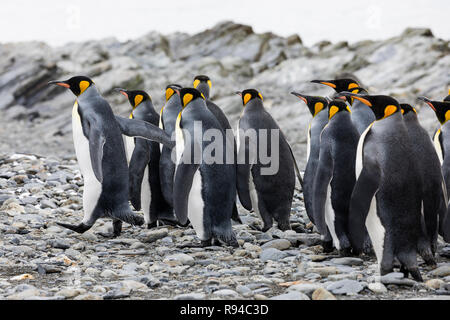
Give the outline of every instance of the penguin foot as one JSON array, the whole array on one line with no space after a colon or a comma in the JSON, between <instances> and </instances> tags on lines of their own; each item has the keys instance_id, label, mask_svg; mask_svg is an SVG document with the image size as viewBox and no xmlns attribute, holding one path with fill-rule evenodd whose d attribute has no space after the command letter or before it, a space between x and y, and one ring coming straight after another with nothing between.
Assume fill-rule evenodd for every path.
<instances>
[{"instance_id":1,"label":"penguin foot","mask_svg":"<svg viewBox=\"0 0 450 320\"><path fill-rule=\"evenodd\" d=\"M419 282L423 282L423 279L417 266L413 268L409 268L408 270L411 275L413 279ZM405 276L406 278L406 275Z\"/></svg>"},{"instance_id":2,"label":"penguin foot","mask_svg":"<svg viewBox=\"0 0 450 320\"><path fill-rule=\"evenodd\" d=\"M162 224L160 225L175 226L181 226L179 225L184 226L180 224L177 220L163 219L159 219L158 221Z\"/></svg>"},{"instance_id":3,"label":"penguin foot","mask_svg":"<svg viewBox=\"0 0 450 320\"><path fill-rule=\"evenodd\" d=\"M251 224L247 225L251 228L250 229L257 231L263 232L261 227L258 226L253 224Z\"/></svg>"},{"instance_id":4,"label":"penguin foot","mask_svg":"<svg viewBox=\"0 0 450 320\"><path fill-rule=\"evenodd\" d=\"M346 247L348 248L341 248L339 251L339 255L342 257L348 257L353 255L352 252L351 247Z\"/></svg>"},{"instance_id":5,"label":"penguin foot","mask_svg":"<svg viewBox=\"0 0 450 320\"><path fill-rule=\"evenodd\" d=\"M157 227L157 221L155 221L151 223L147 223L146 226L147 229L151 229Z\"/></svg>"},{"instance_id":6,"label":"penguin foot","mask_svg":"<svg viewBox=\"0 0 450 320\"><path fill-rule=\"evenodd\" d=\"M301 224L293 223L291 226L292 230L293 230L297 233L306 233L306 231L302 226Z\"/></svg>"},{"instance_id":7,"label":"penguin foot","mask_svg":"<svg viewBox=\"0 0 450 320\"><path fill-rule=\"evenodd\" d=\"M122 221L118 220L114 220L116 221L113 221L113 233L114 237L116 237L120 236L120 235L122 231Z\"/></svg>"},{"instance_id":8,"label":"penguin foot","mask_svg":"<svg viewBox=\"0 0 450 320\"><path fill-rule=\"evenodd\" d=\"M109 232L98 232L97 234L103 237L108 239L112 239L117 237L120 236L120 235L121 234L117 235L113 232L107 233Z\"/></svg>"},{"instance_id":9,"label":"penguin foot","mask_svg":"<svg viewBox=\"0 0 450 320\"><path fill-rule=\"evenodd\" d=\"M91 226L89 226L83 223L81 223L77 225L73 225L64 223L56 222L58 225L76 232L79 233L83 233L91 228Z\"/></svg>"},{"instance_id":10,"label":"penguin foot","mask_svg":"<svg viewBox=\"0 0 450 320\"><path fill-rule=\"evenodd\" d=\"M322 241L323 252L325 253L329 253L333 251L334 250L333 246L333 242L332 240L330 241Z\"/></svg>"}]
</instances>

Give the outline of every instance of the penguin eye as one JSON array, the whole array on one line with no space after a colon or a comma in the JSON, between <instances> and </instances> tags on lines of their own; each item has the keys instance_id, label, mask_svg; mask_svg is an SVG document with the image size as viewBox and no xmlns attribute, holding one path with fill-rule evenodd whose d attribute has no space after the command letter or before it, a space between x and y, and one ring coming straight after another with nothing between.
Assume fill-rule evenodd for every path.
<instances>
[{"instance_id":1,"label":"penguin eye","mask_svg":"<svg viewBox=\"0 0 450 320\"><path fill-rule=\"evenodd\" d=\"M82 94L90 85L90 83L88 81L84 80L82 82L81 80L79 84L80 90L80 94Z\"/></svg>"}]
</instances>

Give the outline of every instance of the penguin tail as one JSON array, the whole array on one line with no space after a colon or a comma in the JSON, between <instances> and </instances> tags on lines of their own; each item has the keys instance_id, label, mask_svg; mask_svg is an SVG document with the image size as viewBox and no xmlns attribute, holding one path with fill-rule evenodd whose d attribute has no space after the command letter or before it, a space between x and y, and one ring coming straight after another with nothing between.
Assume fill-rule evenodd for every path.
<instances>
[{"instance_id":1,"label":"penguin tail","mask_svg":"<svg viewBox=\"0 0 450 320\"><path fill-rule=\"evenodd\" d=\"M81 223L77 225L68 224L64 223L56 222L58 225L76 232L81 234L90 229L92 226L87 225L83 223Z\"/></svg>"},{"instance_id":2,"label":"penguin tail","mask_svg":"<svg viewBox=\"0 0 450 320\"><path fill-rule=\"evenodd\" d=\"M144 219L142 216L132 212L128 204L125 204L127 205L120 209L118 209L112 212L112 218L115 219L120 220L126 223L137 226L140 226L144 224Z\"/></svg>"}]
</instances>

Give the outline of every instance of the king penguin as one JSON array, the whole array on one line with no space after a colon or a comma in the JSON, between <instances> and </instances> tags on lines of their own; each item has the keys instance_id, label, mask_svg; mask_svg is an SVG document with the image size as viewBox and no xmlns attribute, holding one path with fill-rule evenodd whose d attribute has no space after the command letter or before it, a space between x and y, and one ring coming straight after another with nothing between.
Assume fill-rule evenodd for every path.
<instances>
[{"instance_id":1,"label":"king penguin","mask_svg":"<svg viewBox=\"0 0 450 320\"><path fill-rule=\"evenodd\" d=\"M237 248L238 244L230 222L236 198L236 166L234 162L228 163L223 148L233 148L232 144L227 146L228 141L223 128L206 106L206 101L200 92L193 88L183 88L178 91L183 108L177 117L176 128L176 145L177 161L175 173L173 198L175 213L181 224L186 224L188 218L203 246L208 246L218 241Z\"/></svg>"},{"instance_id":2,"label":"king penguin","mask_svg":"<svg viewBox=\"0 0 450 320\"><path fill-rule=\"evenodd\" d=\"M314 216L312 203L312 199L314 194L313 187L314 179L319 157L320 143L320 134L325 126L328 122L328 115L327 111L328 101L324 97L314 96L310 96L294 92L291 93L305 102L312 116L312 118L309 124L307 132L307 153L306 158L307 162L303 178L303 192L306 212L311 222L314 223Z\"/></svg>"},{"instance_id":3,"label":"king penguin","mask_svg":"<svg viewBox=\"0 0 450 320\"><path fill-rule=\"evenodd\" d=\"M351 106L352 115L351 117L359 133L362 134L365 130L375 119L373 113L363 104L358 101L354 101L354 97L346 97L348 102ZM359 84L354 80L350 78L342 78L344 79L328 80L314 80L310 82L326 85L334 89L338 93L345 91L353 93L366 93L364 92L360 92L362 88L358 90L353 88L360 88Z\"/></svg>"},{"instance_id":4,"label":"king penguin","mask_svg":"<svg viewBox=\"0 0 450 320\"><path fill-rule=\"evenodd\" d=\"M438 120L441 124L441 126L435 133L433 138L434 146L441 164L441 166L448 198L450 191L450 157L448 156L450 153L450 120L450 101L434 101L424 97L419 97L418 99L423 101L427 104L434 110ZM450 211L448 210L444 218L440 217L439 228L440 233L446 242L450 242Z\"/></svg>"},{"instance_id":5,"label":"king penguin","mask_svg":"<svg viewBox=\"0 0 450 320\"><path fill-rule=\"evenodd\" d=\"M84 215L82 222L78 225L73 225L62 223L57 224L77 232L82 233L91 228L98 218L108 217L113 219L113 232L116 237L121 233L122 221L135 225L141 225L145 222L141 216L132 212L128 204L129 192L129 175L124 146L121 133L131 136L139 136L166 144L171 147L175 146L169 137L158 127L135 120L115 117L109 104L101 95L92 80L84 76L77 76L64 81L50 81L49 84L53 84L70 89L77 97L72 112L72 125L75 150L81 173L84 179L83 205Z\"/></svg>"},{"instance_id":6,"label":"king penguin","mask_svg":"<svg viewBox=\"0 0 450 320\"><path fill-rule=\"evenodd\" d=\"M242 205L248 210L254 209L263 221L262 231L266 231L272 227L274 219L276 221L280 230L287 230L291 229L289 220L295 185L295 178L294 161L291 149L286 139L272 116L265 110L261 93L254 89L247 89L241 92L236 92L241 96L244 108L238 123L237 139L238 161L238 192ZM264 146L267 150L267 154L272 156L278 164L278 170L272 172L274 161L262 161L261 152Z\"/></svg>"},{"instance_id":7,"label":"king penguin","mask_svg":"<svg viewBox=\"0 0 450 320\"><path fill-rule=\"evenodd\" d=\"M212 83L209 77L205 75L197 75L194 79L193 86L202 94L206 101L206 105L209 110L213 114L220 124L225 131L229 133L228 138L233 141L233 144L235 144L234 135L230 124L226 116L222 110L215 103L210 100L210 90L212 86ZM233 214L232 219L239 223L242 223L239 216L236 203L233 208ZM235 160L236 158L236 147L233 154Z\"/></svg>"},{"instance_id":8,"label":"king penguin","mask_svg":"<svg viewBox=\"0 0 450 320\"><path fill-rule=\"evenodd\" d=\"M348 216L350 200L355 181L355 163L359 134L351 119L351 110L343 100L331 100L328 105L328 123L321 132L320 141L320 152L314 182L314 191L313 202L316 225L319 231L324 237L330 231L334 246L338 249L341 254L346 255L350 254L351 246L348 237Z\"/></svg>"},{"instance_id":9,"label":"king penguin","mask_svg":"<svg viewBox=\"0 0 450 320\"><path fill-rule=\"evenodd\" d=\"M159 170L160 154L160 144L156 142L152 142L141 138L132 138L134 146L129 164L130 186L130 199L133 206L137 210L143 209L145 223L149 229L156 226L158 221L163 223L176 224L176 219L171 207L164 198L161 189ZM130 118L142 120L157 126L159 125L159 115L155 110L151 98L145 91L136 90L116 89L128 99L132 107Z\"/></svg>"},{"instance_id":10,"label":"king penguin","mask_svg":"<svg viewBox=\"0 0 450 320\"><path fill-rule=\"evenodd\" d=\"M170 84L166 87L165 94L166 104L161 108L160 113L159 127L167 133L171 137L175 138L175 127L177 116L182 110L182 106L179 97L176 93L176 90L180 90L181 86L177 84ZM172 150L165 146L160 146L161 154L159 167L160 173L160 182L163 195L166 201L173 207L173 182L175 171L176 161L172 157Z\"/></svg>"},{"instance_id":11,"label":"king penguin","mask_svg":"<svg viewBox=\"0 0 450 320\"><path fill-rule=\"evenodd\" d=\"M361 95L348 92L340 92L346 96L351 96L365 104L374 112L376 121L365 130L359 139L356 160L356 176L357 180L351 197L348 228L350 241L353 249L357 252L361 252L365 236L365 225L371 239L380 269L381 275L392 272L395 257L400 263L402 272L407 276L410 272L415 280L422 281L417 262L417 251L428 262L434 261L430 246L422 253L420 243L423 235L421 217L422 195L422 181L411 140L404 122L399 103L393 97L382 95Z\"/></svg>"},{"instance_id":12,"label":"king penguin","mask_svg":"<svg viewBox=\"0 0 450 320\"><path fill-rule=\"evenodd\" d=\"M447 192L445 182L443 176L440 162L432 141L426 130L419 123L416 109L408 104L400 104L401 110L406 127L411 140L416 160L419 166L419 172L422 176L423 184L423 190L422 205L423 209L422 216L424 228L424 232L431 246L432 252L435 253L437 246L438 227L439 221L443 222L447 209Z\"/></svg>"}]
</instances>

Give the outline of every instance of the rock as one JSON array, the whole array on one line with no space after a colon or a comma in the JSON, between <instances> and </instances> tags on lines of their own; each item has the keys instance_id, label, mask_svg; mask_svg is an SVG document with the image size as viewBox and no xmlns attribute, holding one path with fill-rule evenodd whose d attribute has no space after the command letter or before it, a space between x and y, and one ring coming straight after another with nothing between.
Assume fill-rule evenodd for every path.
<instances>
[{"instance_id":1,"label":"rock","mask_svg":"<svg viewBox=\"0 0 450 320\"><path fill-rule=\"evenodd\" d=\"M426 280L425 284L428 288L436 290L440 288L441 286L442 285L446 283L442 280L438 279L431 279L427 281Z\"/></svg>"},{"instance_id":2,"label":"rock","mask_svg":"<svg viewBox=\"0 0 450 320\"><path fill-rule=\"evenodd\" d=\"M310 300L308 296L303 293L296 291L289 291L289 292L279 295L275 296L270 298L270 300Z\"/></svg>"},{"instance_id":3,"label":"rock","mask_svg":"<svg viewBox=\"0 0 450 320\"><path fill-rule=\"evenodd\" d=\"M416 284L416 282L415 281L410 279L404 278L404 274L399 272L393 272L388 274L387 274L380 277L380 281L384 284L388 284L403 285L412 286Z\"/></svg>"},{"instance_id":4,"label":"rock","mask_svg":"<svg viewBox=\"0 0 450 320\"><path fill-rule=\"evenodd\" d=\"M375 283L370 283L368 284L368 288L373 292L379 294L386 293L388 291L386 287L382 284L384 283L377 282L373 282Z\"/></svg>"},{"instance_id":5,"label":"rock","mask_svg":"<svg viewBox=\"0 0 450 320\"><path fill-rule=\"evenodd\" d=\"M335 296L330 292L327 290L323 288L317 288L312 294L312 300L337 300Z\"/></svg>"},{"instance_id":6,"label":"rock","mask_svg":"<svg viewBox=\"0 0 450 320\"><path fill-rule=\"evenodd\" d=\"M345 294L349 295L358 293L364 289L363 285L359 282L354 280L342 280L330 284L325 288L334 294Z\"/></svg>"},{"instance_id":7,"label":"rock","mask_svg":"<svg viewBox=\"0 0 450 320\"><path fill-rule=\"evenodd\" d=\"M189 255L182 253L178 253L180 254L176 254L168 256L163 260L163 262L171 266L188 265L192 265L195 263L194 258Z\"/></svg>"},{"instance_id":8,"label":"rock","mask_svg":"<svg viewBox=\"0 0 450 320\"><path fill-rule=\"evenodd\" d=\"M202 293L186 293L188 294L183 294L177 295L172 299L176 300L204 300L206 296Z\"/></svg>"},{"instance_id":9,"label":"rock","mask_svg":"<svg viewBox=\"0 0 450 320\"><path fill-rule=\"evenodd\" d=\"M116 278L118 276L116 272L115 272L111 270L107 269L103 271L100 274L101 277L106 278Z\"/></svg>"},{"instance_id":10,"label":"rock","mask_svg":"<svg viewBox=\"0 0 450 320\"><path fill-rule=\"evenodd\" d=\"M86 290L81 288L76 289L70 288L65 288L54 294L57 296L62 296L67 299L68 298L73 298L81 294L87 293L86 292Z\"/></svg>"},{"instance_id":11,"label":"rock","mask_svg":"<svg viewBox=\"0 0 450 320\"><path fill-rule=\"evenodd\" d=\"M13 294L8 296L7 299L10 300L27 300L32 298L33 297L38 296L40 295L40 291L36 288L29 288L31 289L27 289L18 293Z\"/></svg>"},{"instance_id":12,"label":"rock","mask_svg":"<svg viewBox=\"0 0 450 320\"><path fill-rule=\"evenodd\" d=\"M239 294L235 291L230 289L222 289L213 292L213 295L224 297L230 297L235 299L239 298Z\"/></svg>"},{"instance_id":13,"label":"rock","mask_svg":"<svg viewBox=\"0 0 450 320\"><path fill-rule=\"evenodd\" d=\"M331 262L338 265L343 265L354 266L352 265L358 266L363 264L363 260L359 258L351 257L343 257L341 258L337 258L331 259Z\"/></svg>"},{"instance_id":14,"label":"rock","mask_svg":"<svg viewBox=\"0 0 450 320\"><path fill-rule=\"evenodd\" d=\"M241 294L244 295L251 293L253 291L250 288L244 285L237 285L236 287L236 291Z\"/></svg>"},{"instance_id":15,"label":"rock","mask_svg":"<svg viewBox=\"0 0 450 320\"><path fill-rule=\"evenodd\" d=\"M285 239L276 239L267 242L261 246L261 249L264 250L270 248L274 248L279 250L283 250L287 249L291 246L291 242Z\"/></svg>"},{"instance_id":16,"label":"rock","mask_svg":"<svg viewBox=\"0 0 450 320\"><path fill-rule=\"evenodd\" d=\"M70 248L70 244L67 241L60 239L56 240L52 240L50 243L50 244L53 248L62 249L66 249Z\"/></svg>"},{"instance_id":17,"label":"rock","mask_svg":"<svg viewBox=\"0 0 450 320\"><path fill-rule=\"evenodd\" d=\"M49 200L42 200L40 203L41 209L47 209L45 208L56 209L57 207L57 205L53 202L55 201Z\"/></svg>"},{"instance_id":18,"label":"rock","mask_svg":"<svg viewBox=\"0 0 450 320\"><path fill-rule=\"evenodd\" d=\"M33 280L34 278L34 276L30 274L20 274L22 275L18 275L10 278L11 281L18 281L29 280Z\"/></svg>"},{"instance_id":19,"label":"rock","mask_svg":"<svg viewBox=\"0 0 450 320\"><path fill-rule=\"evenodd\" d=\"M288 288L288 291L296 291L301 292L307 294L309 294L320 288L322 288L323 285L319 283L303 283L301 284L297 284L293 285Z\"/></svg>"},{"instance_id":20,"label":"rock","mask_svg":"<svg viewBox=\"0 0 450 320\"><path fill-rule=\"evenodd\" d=\"M326 277L333 274L337 274L340 273L339 269L335 267L330 266L327 266L323 267L312 267L307 269L306 272L311 273L316 273L323 277Z\"/></svg>"},{"instance_id":21,"label":"rock","mask_svg":"<svg viewBox=\"0 0 450 320\"><path fill-rule=\"evenodd\" d=\"M260 257L261 261L265 262L269 260L276 261L277 261L284 258L288 256L288 254L284 252L274 248L269 248L267 249L262 251L260 255Z\"/></svg>"},{"instance_id":22,"label":"rock","mask_svg":"<svg viewBox=\"0 0 450 320\"><path fill-rule=\"evenodd\" d=\"M163 238L167 236L168 234L168 229L166 228L161 228L163 229L152 230L145 233L143 238L143 242L147 243L151 243Z\"/></svg>"},{"instance_id":23,"label":"rock","mask_svg":"<svg viewBox=\"0 0 450 320\"><path fill-rule=\"evenodd\" d=\"M445 277L450 275L450 264L447 264L440 266L432 271L430 274L437 277Z\"/></svg>"},{"instance_id":24,"label":"rock","mask_svg":"<svg viewBox=\"0 0 450 320\"><path fill-rule=\"evenodd\" d=\"M89 293L85 294L82 294L75 297L74 300L102 300L104 299L100 296L95 294Z\"/></svg>"}]
</instances>

